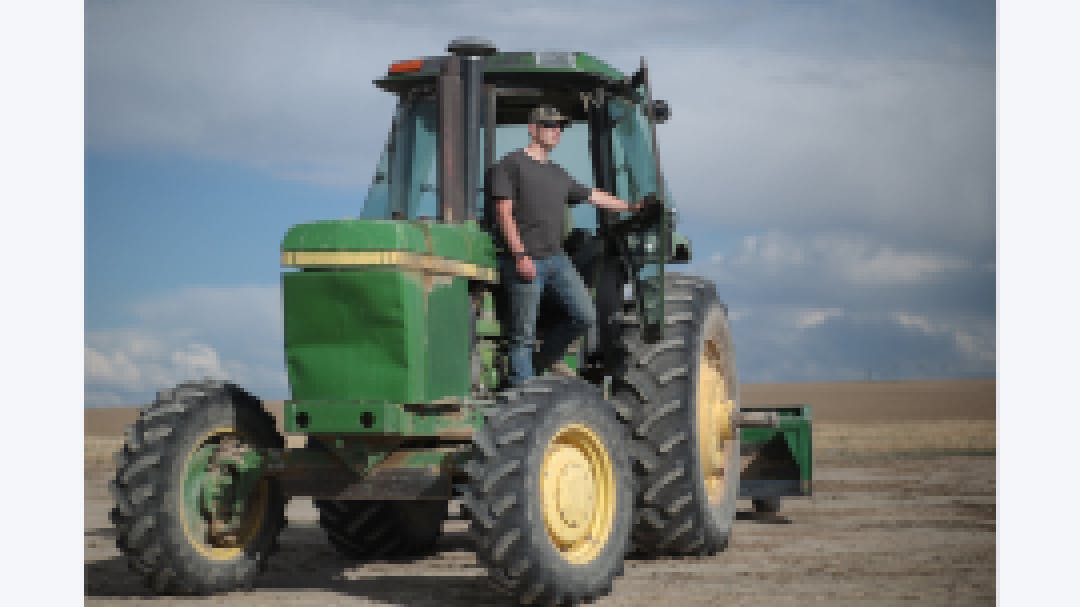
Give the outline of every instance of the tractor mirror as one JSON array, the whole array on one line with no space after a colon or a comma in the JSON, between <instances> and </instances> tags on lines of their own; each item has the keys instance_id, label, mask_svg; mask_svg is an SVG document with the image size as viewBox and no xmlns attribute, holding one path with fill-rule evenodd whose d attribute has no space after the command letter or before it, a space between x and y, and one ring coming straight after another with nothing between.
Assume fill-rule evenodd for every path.
<instances>
[{"instance_id":1,"label":"tractor mirror","mask_svg":"<svg viewBox=\"0 0 1080 607\"><path fill-rule=\"evenodd\" d=\"M687 263L691 260L692 256L691 244L688 238L680 234L672 234L671 249L668 263Z\"/></svg>"},{"instance_id":2,"label":"tractor mirror","mask_svg":"<svg viewBox=\"0 0 1080 607\"><path fill-rule=\"evenodd\" d=\"M649 109L649 115L654 122L658 124L663 124L670 118L671 114L670 106L668 104L665 100L654 100Z\"/></svg>"},{"instance_id":3,"label":"tractor mirror","mask_svg":"<svg viewBox=\"0 0 1080 607\"><path fill-rule=\"evenodd\" d=\"M671 260L672 263L688 263L691 259L691 248L689 243L678 243L673 247L674 249Z\"/></svg>"}]
</instances>

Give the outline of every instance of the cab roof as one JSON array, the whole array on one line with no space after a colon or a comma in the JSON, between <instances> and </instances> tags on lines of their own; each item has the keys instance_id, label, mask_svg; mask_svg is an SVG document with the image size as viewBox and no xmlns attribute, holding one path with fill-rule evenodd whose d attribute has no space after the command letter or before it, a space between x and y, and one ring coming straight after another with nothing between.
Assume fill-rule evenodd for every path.
<instances>
[{"instance_id":1,"label":"cab roof","mask_svg":"<svg viewBox=\"0 0 1080 607\"><path fill-rule=\"evenodd\" d=\"M500 52L477 58L482 62L486 80L512 85L542 84L546 81L556 80L565 84L577 85L583 88L608 87L626 84L628 76L586 52L553 52ZM443 56L397 61L391 65L386 75L374 81L377 87L388 92L402 92L438 76L448 58Z\"/></svg>"}]
</instances>

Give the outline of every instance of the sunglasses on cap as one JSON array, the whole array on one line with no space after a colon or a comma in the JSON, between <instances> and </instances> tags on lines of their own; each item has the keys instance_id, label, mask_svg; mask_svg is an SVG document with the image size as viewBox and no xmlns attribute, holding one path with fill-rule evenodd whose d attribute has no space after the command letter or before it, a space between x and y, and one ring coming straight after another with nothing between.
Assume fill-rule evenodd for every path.
<instances>
[{"instance_id":1,"label":"sunglasses on cap","mask_svg":"<svg viewBox=\"0 0 1080 607\"><path fill-rule=\"evenodd\" d=\"M566 129L567 125L565 122L558 121L552 120L540 120L535 123L539 126L546 128L559 128L561 132Z\"/></svg>"}]
</instances>

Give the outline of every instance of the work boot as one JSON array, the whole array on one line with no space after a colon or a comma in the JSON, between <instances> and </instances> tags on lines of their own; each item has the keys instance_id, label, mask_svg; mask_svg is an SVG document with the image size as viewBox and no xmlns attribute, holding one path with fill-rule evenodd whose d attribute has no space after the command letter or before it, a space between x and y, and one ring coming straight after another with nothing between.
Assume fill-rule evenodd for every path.
<instances>
[{"instance_id":1,"label":"work boot","mask_svg":"<svg viewBox=\"0 0 1080 607\"><path fill-rule=\"evenodd\" d=\"M541 376L549 373L553 375L567 377L576 377L577 373L565 363L563 358L556 359L555 361L548 363L546 361L540 360L540 356L534 356L534 376Z\"/></svg>"},{"instance_id":2,"label":"work boot","mask_svg":"<svg viewBox=\"0 0 1080 607\"><path fill-rule=\"evenodd\" d=\"M534 374L538 376L548 373L558 376L569 377L576 377L579 375L565 363L562 356L552 361L540 356L540 351L533 356L534 370ZM575 339L567 348L563 353L563 355L567 354L578 353L580 358L580 339Z\"/></svg>"},{"instance_id":3,"label":"work boot","mask_svg":"<svg viewBox=\"0 0 1080 607\"><path fill-rule=\"evenodd\" d=\"M577 373L566 364L564 360L561 359L552 364L548 372L554 375L566 377L577 377Z\"/></svg>"}]
</instances>

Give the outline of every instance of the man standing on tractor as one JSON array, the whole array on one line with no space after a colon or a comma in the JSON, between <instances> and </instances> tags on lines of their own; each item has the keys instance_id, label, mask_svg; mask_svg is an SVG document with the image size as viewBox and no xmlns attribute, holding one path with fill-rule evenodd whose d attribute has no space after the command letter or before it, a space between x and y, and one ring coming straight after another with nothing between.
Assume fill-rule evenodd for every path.
<instances>
[{"instance_id":1,"label":"man standing on tractor","mask_svg":"<svg viewBox=\"0 0 1080 607\"><path fill-rule=\"evenodd\" d=\"M500 259L500 274L508 298L510 317L510 384L518 385L534 375L542 373L562 357L574 339L596 323L595 308L583 280L562 248L567 205L587 201L596 207L612 211L637 211L642 203L632 205L602 190L583 186L549 158L569 120L554 107L541 105L531 110L528 121L529 145L505 155L493 169L490 196L495 205L497 223L507 255ZM550 288L568 314L568 318L548 332L534 362L533 357L538 306L545 288Z\"/></svg>"}]
</instances>

